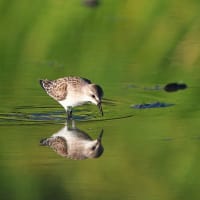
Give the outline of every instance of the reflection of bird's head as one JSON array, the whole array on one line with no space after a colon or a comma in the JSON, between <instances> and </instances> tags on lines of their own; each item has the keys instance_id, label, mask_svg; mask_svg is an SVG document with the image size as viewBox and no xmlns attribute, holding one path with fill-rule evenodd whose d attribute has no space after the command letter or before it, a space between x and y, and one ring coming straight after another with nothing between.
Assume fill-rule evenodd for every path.
<instances>
[{"instance_id":1,"label":"reflection of bird's head","mask_svg":"<svg viewBox=\"0 0 200 200\"><path fill-rule=\"evenodd\" d=\"M88 158L97 158L101 156L104 150L104 149L101 143L102 138L103 134L103 128L99 135L97 139L92 141L89 143L88 144L86 149L86 153Z\"/></svg>"},{"instance_id":2,"label":"reflection of bird's head","mask_svg":"<svg viewBox=\"0 0 200 200\"><path fill-rule=\"evenodd\" d=\"M104 150L103 145L102 147L101 141L97 139L97 140L92 141L88 143L86 148L85 149L85 156L89 158L97 158L101 156Z\"/></svg>"}]
</instances>

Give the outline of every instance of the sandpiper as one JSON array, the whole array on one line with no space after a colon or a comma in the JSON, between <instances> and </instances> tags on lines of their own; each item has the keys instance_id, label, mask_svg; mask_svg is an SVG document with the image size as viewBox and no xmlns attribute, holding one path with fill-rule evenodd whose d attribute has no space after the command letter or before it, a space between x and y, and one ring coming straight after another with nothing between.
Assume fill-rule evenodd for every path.
<instances>
[{"instance_id":1,"label":"sandpiper","mask_svg":"<svg viewBox=\"0 0 200 200\"><path fill-rule=\"evenodd\" d=\"M63 127L63 128L56 133L51 136L52 137L42 139L40 142L41 147L42 146L48 146L52 149L58 154L63 157L68 158L75 160L81 160L91 158L96 158L100 157L103 153L104 149L101 142L103 133L103 128L101 131L98 137L98 138L93 140L88 134L81 130L74 127L70 128L66 126Z\"/></svg>"},{"instance_id":2,"label":"sandpiper","mask_svg":"<svg viewBox=\"0 0 200 200\"><path fill-rule=\"evenodd\" d=\"M94 104L97 105L100 111L102 116L103 116L103 112L101 104L101 101L103 96L103 92L102 88L98 85L94 84L89 80L85 78L77 77L63 77L65 78L61 78L54 80L40 80L40 84L42 87L47 93L50 96L59 103L63 106L67 113L67 118L68 120L72 118L72 108L89 102Z\"/></svg>"}]
</instances>

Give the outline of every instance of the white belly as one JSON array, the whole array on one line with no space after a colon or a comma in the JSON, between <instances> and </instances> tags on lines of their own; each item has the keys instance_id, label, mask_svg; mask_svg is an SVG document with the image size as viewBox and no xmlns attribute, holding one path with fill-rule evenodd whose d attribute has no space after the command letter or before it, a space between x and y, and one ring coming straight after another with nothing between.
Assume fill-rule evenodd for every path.
<instances>
[{"instance_id":1,"label":"white belly","mask_svg":"<svg viewBox=\"0 0 200 200\"><path fill-rule=\"evenodd\" d=\"M72 98L72 96L68 96L65 100L59 101L59 102L66 110L67 108L68 107L74 107L87 103L87 101L86 101L81 98L77 96L73 96Z\"/></svg>"}]
</instances>

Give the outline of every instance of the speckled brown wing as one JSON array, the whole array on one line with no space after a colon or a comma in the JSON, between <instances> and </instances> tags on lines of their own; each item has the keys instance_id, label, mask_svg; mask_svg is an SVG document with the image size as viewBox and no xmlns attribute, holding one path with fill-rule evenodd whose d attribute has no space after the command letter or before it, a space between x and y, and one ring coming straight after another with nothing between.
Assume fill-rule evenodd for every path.
<instances>
[{"instance_id":1,"label":"speckled brown wing","mask_svg":"<svg viewBox=\"0 0 200 200\"><path fill-rule=\"evenodd\" d=\"M58 101L64 100L66 98L67 92L67 81L64 79L58 79L56 80L52 80L54 81L48 80L40 80L40 84L45 91L46 91L48 95L52 97L54 99Z\"/></svg>"},{"instance_id":2,"label":"speckled brown wing","mask_svg":"<svg viewBox=\"0 0 200 200\"><path fill-rule=\"evenodd\" d=\"M48 144L48 146L52 148L56 153L63 157L67 157L68 156L68 152L66 140L62 137L57 137L53 138L50 138Z\"/></svg>"},{"instance_id":3,"label":"speckled brown wing","mask_svg":"<svg viewBox=\"0 0 200 200\"><path fill-rule=\"evenodd\" d=\"M64 80L68 82L70 86L71 86L75 89L80 87L81 86L88 84L91 84L91 81L85 78L77 77L75 76L73 77L70 76L68 77L63 78Z\"/></svg>"},{"instance_id":4,"label":"speckled brown wing","mask_svg":"<svg viewBox=\"0 0 200 200\"><path fill-rule=\"evenodd\" d=\"M64 157L75 160L82 160L87 158L83 153L82 145L78 144L78 143L73 145L73 148L71 150L69 149L68 148L67 142L64 137L59 136L55 137L45 138L40 141L40 145L43 146L47 146L49 147L59 155L63 157Z\"/></svg>"}]
</instances>

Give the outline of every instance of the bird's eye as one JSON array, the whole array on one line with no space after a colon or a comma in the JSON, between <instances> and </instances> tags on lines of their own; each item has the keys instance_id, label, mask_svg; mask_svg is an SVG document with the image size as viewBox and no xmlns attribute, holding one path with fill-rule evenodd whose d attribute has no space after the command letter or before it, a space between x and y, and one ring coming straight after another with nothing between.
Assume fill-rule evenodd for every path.
<instances>
[{"instance_id":1,"label":"bird's eye","mask_svg":"<svg viewBox=\"0 0 200 200\"><path fill-rule=\"evenodd\" d=\"M90 149L92 150L95 150L96 146L94 146Z\"/></svg>"},{"instance_id":2,"label":"bird's eye","mask_svg":"<svg viewBox=\"0 0 200 200\"><path fill-rule=\"evenodd\" d=\"M95 98L95 95L91 95L92 98Z\"/></svg>"}]
</instances>

